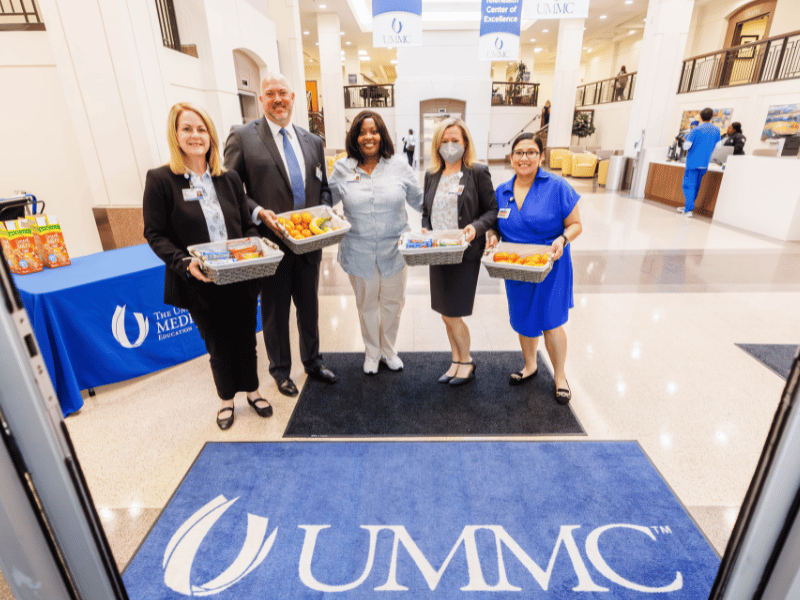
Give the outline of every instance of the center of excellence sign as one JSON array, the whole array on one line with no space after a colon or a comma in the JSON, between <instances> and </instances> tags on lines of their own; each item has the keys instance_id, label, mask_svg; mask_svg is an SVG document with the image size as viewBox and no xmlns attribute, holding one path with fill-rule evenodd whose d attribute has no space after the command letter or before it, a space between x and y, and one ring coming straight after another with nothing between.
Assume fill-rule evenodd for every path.
<instances>
[{"instance_id":1,"label":"center of excellence sign","mask_svg":"<svg viewBox=\"0 0 800 600\"><path fill-rule=\"evenodd\" d=\"M422 5L422 0L373 0L372 4L373 10L373 47L418 46L422 45L422 21L421 17Z\"/></svg>"},{"instance_id":2,"label":"center of excellence sign","mask_svg":"<svg viewBox=\"0 0 800 600\"><path fill-rule=\"evenodd\" d=\"M479 60L517 60L519 56L521 0L482 0L479 48Z\"/></svg>"}]
</instances>

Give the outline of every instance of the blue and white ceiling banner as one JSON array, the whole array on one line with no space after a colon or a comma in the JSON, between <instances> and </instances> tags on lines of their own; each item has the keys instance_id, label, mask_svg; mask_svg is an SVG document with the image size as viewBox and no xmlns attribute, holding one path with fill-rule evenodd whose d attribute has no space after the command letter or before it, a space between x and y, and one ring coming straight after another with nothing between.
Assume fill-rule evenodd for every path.
<instances>
[{"instance_id":1,"label":"blue and white ceiling banner","mask_svg":"<svg viewBox=\"0 0 800 600\"><path fill-rule=\"evenodd\" d=\"M525 14L526 19L546 20L551 19L588 18L589 4L590 0L535 0L528 5Z\"/></svg>"},{"instance_id":2,"label":"blue and white ceiling banner","mask_svg":"<svg viewBox=\"0 0 800 600\"><path fill-rule=\"evenodd\" d=\"M479 60L517 60L519 56L519 48L521 17L521 0L482 0L479 48Z\"/></svg>"},{"instance_id":3,"label":"blue and white ceiling banner","mask_svg":"<svg viewBox=\"0 0 800 600\"><path fill-rule=\"evenodd\" d=\"M373 14L372 26L373 30L373 47L422 46L422 0L372 0Z\"/></svg>"}]
</instances>

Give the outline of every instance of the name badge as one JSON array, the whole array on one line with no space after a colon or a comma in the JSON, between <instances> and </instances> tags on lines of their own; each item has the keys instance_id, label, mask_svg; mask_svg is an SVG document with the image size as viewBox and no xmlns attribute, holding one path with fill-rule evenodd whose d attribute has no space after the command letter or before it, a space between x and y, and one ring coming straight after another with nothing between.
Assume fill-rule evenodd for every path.
<instances>
[{"instance_id":1,"label":"name badge","mask_svg":"<svg viewBox=\"0 0 800 600\"><path fill-rule=\"evenodd\" d=\"M463 192L465 188L465 185L462 184L461 186L460 184L457 190L457 195L461 195Z\"/></svg>"},{"instance_id":2,"label":"name badge","mask_svg":"<svg viewBox=\"0 0 800 600\"><path fill-rule=\"evenodd\" d=\"M511 210L510 208L503 208L498 211L497 219L506 219L509 217Z\"/></svg>"},{"instance_id":3,"label":"name badge","mask_svg":"<svg viewBox=\"0 0 800 600\"><path fill-rule=\"evenodd\" d=\"M316 170L316 176L319 181L322 181L322 173L321 169L319 165L317 165Z\"/></svg>"},{"instance_id":4,"label":"name badge","mask_svg":"<svg viewBox=\"0 0 800 600\"><path fill-rule=\"evenodd\" d=\"M187 188L182 190L183 197L184 201L200 201L203 197L203 192L202 188Z\"/></svg>"},{"instance_id":5,"label":"name badge","mask_svg":"<svg viewBox=\"0 0 800 600\"><path fill-rule=\"evenodd\" d=\"M353 175L349 177L346 181L347 181L347 183L359 182L360 180L360 174L353 174Z\"/></svg>"}]
</instances>

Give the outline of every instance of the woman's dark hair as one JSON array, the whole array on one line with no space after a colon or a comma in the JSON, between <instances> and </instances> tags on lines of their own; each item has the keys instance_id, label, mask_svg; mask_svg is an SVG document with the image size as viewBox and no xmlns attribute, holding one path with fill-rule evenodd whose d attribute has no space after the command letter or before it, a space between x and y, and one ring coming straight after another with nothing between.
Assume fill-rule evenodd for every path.
<instances>
[{"instance_id":1,"label":"woman's dark hair","mask_svg":"<svg viewBox=\"0 0 800 600\"><path fill-rule=\"evenodd\" d=\"M742 132L742 127L740 122L732 122L731 125L735 132L741 134Z\"/></svg>"},{"instance_id":2,"label":"woman's dark hair","mask_svg":"<svg viewBox=\"0 0 800 600\"><path fill-rule=\"evenodd\" d=\"M521 134L514 140L512 144L511 153L513 153L516 147L521 141L528 140L533 140L536 144L539 149L540 154L543 154L544 146L542 140L532 132L526 132Z\"/></svg>"},{"instance_id":3,"label":"woman's dark hair","mask_svg":"<svg viewBox=\"0 0 800 600\"><path fill-rule=\"evenodd\" d=\"M380 136L379 152L379 156L386 159L391 158L395 152L394 146L392 142L385 124L380 115L372 111L366 110L359 113L355 118L347 135L346 145L347 157L356 159L359 164L363 163L364 158L358 143L358 138L361 133L363 122L367 119L373 119L377 130Z\"/></svg>"}]
</instances>

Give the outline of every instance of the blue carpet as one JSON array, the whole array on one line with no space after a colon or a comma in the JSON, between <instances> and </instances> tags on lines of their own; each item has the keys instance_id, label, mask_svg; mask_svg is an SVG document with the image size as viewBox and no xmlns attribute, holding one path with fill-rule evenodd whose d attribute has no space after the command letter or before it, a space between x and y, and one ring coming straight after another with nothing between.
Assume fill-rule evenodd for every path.
<instances>
[{"instance_id":1,"label":"blue carpet","mask_svg":"<svg viewBox=\"0 0 800 600\"><path fill-rule=\"evenodd\" d=\"M695 600L708 597L720 559L636 442L408 442L348 443L281 442L275 443L207 443L122 576L131 600L169 599L203 595L218 598L286 600L333 598L451 599L457 598L610 599L659 598Z\"/></svg>"},{"instance_id":2,"label":"blue carpet","mask_svg":"<svg viewBox=\"0 0 800 600\"><path fill-rule=\"evenodd\" d=\"M742 344L735 344L785 380L787 380L794 358L798 351L798 345L794 344Z\"/></svg>"}]
</instances>

